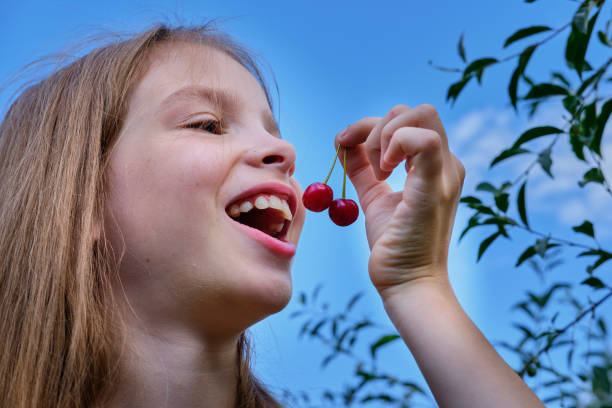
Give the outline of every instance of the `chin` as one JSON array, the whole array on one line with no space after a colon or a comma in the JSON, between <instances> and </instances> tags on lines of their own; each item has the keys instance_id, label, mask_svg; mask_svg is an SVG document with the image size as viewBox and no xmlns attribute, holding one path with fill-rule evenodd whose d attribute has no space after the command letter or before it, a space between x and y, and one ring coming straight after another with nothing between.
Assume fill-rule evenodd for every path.
<instances>
[{"instance_id":1,"label":"chin","mask_svg":"<svg viewBox=\"0 0 612 408\"><path fill-rule=\"evenodd\" d=\"M277 313L286 307L291 298L292 292L292 283L290 277L283 277L286 279L272 279L262 284L258 289L258 295L261 305L268 310L269 314Z\"/></svg>"},{"instance_id":2,"label":"chin","mask_svg":"<svg viewBox=\"0 0 612 408\"><path fill-rule=\"evenodd\" d=\"M286 307L291 298L292 290L292 282L289 274L283 276L265 277L253 282L249 282L249 286L243 286L243 291L241 298L245 313L252 316L252 325L268 316L279 312Z\"/></svg>"}]
</instances>

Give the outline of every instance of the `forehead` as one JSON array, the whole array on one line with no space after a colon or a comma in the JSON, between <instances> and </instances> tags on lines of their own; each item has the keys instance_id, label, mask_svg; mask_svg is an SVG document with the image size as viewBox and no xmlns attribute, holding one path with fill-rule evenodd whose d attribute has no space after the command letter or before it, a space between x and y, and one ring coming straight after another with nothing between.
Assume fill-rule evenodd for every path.
<instances>
[{"instance_id":1,"label":"forehead","mask_svg":"<svg viewBox=\"0 0 612 408\"><path fill-rule=\"evenodd\" d=\"M132 102L137 105L153 105L158 104L171 94L183 88L191 88L198 87L221 90L230 95L234 95L258 110L269 109L265 92L254 76L242 65L224 52L209 46L199 44L180 43L160 46L152 52L149 61L150 67L134 91Z\"/></svg>"}]
</instances>

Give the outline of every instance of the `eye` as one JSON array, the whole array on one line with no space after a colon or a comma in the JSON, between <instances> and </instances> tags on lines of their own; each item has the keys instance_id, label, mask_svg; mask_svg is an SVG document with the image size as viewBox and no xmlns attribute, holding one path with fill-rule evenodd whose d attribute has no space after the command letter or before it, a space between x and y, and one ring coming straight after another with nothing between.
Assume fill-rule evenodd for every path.
<instances>
[{"instance_id":1,"label":"eye","mask_svg":"<svg viewBox=\"0 0 612 408\"><path fill-rule=\"evenodd\" d=\"M224 133L223 127L221 121L214 119L206 120L195 122L185 125L185 128L196 129L202 130L206 132L220 135Z\"/></svg>"}]
</instances>

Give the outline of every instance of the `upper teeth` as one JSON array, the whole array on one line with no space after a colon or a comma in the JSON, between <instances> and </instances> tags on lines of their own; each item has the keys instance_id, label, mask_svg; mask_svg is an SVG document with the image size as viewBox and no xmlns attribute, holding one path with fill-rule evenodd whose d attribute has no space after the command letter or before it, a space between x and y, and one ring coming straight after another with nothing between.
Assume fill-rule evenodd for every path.
<instances>
[{"instance_id":1,"label":"upper teeth","mask_svg":"<svg viewBox=\"0 0 612 408\"><path fill-rule=\"evenodd\" d=\"M292 216L288 202L283 198L269 194L260 194L243 200L232 205L229 209L230 216L235 218L239 217L241 213L245 213L255 208L262 210L264 209L271 208L279 210L287 221L292 221Z\"/></svg>"}]
</instances>

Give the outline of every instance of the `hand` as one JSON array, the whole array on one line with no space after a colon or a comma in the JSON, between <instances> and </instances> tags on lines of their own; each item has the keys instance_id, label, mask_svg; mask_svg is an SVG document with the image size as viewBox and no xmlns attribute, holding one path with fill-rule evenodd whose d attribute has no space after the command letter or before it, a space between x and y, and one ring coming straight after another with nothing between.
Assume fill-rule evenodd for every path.
<instances>
[{"instance_id":1,"label":"hand","mask_svg":"<svg viewBox=\"0 0 612 408\"><path fill-rule=\"evenodd\" d=\"M382 118L366 117L351 125L336 137L335 143L347 147L347 173L355 188L365 217L366 231L371 253L369 263L370 278L383 298L387 292L422 279L431 279L447 282L447 254L455 215L466 171L462 164L449 150L446 134L435 108L430 105L422 105L412 109L403 105L397 105ZM403 191L394 192L385 180L398 165L404 161L407 174ZM341 149L339 157L344 157Z\"/></svg>"}]
</instances>

